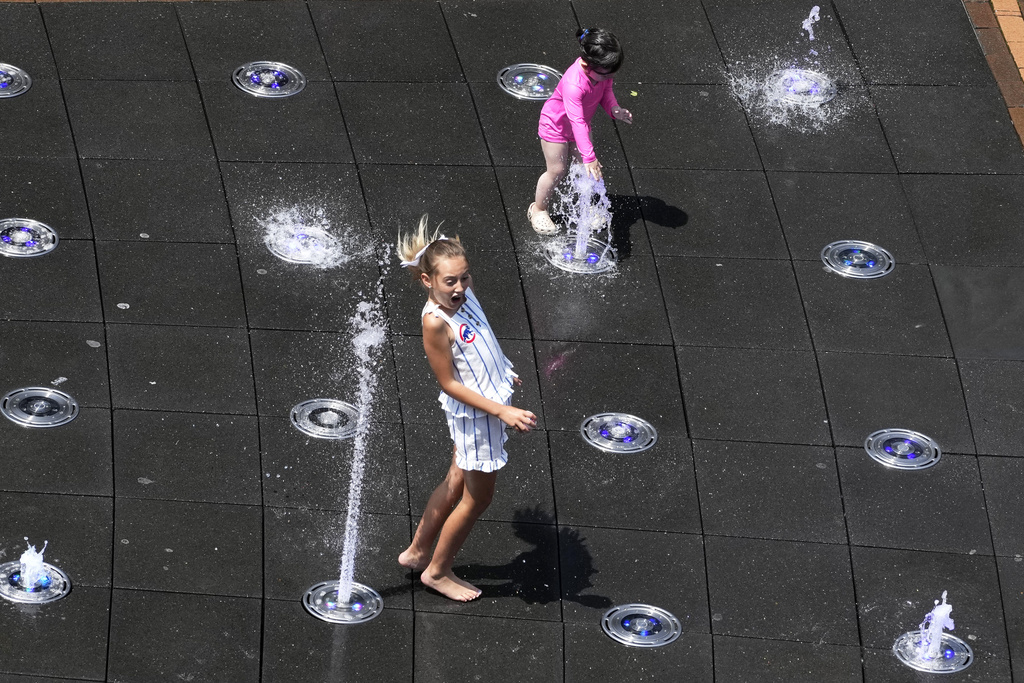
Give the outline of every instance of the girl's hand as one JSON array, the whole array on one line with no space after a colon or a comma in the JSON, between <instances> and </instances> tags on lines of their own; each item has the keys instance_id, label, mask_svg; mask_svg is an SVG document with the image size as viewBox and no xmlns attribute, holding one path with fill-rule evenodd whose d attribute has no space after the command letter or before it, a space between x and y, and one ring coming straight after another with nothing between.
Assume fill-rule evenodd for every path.
<instances>
[{"instance_id":1,"label":"girl's hand","mask_svg":"<svg viewBox=\"0 0 1024 683\"><path fill-rule=\"evenodd\" d=\"M628 110L617 106L612 108L612 114L613 118L620 120L628 124L632 124L632 114Z\"/></svg>"},{"instance_id":2,"label":"girl's hand","mask_svg":"<svg viewBox=\"0 0 1024 683\"><path fill-rule=\"evenodd\" d=\"M517 376L513 376L512 380L514 386L518 386L522 385L522 380Z\"/></svg>"},{"instance_id":3,"label":"girl's hand","mask_svg":"<svg viewBox=\"0 0 1024 683\"><path fill-rule=\"evenodd\" d=\"M596 160L583 164L588 174L596 180L600 180L602 177L602 167L599 161L595 159Z\"/></svg>"},{"instance_id":4,"label":"girl's hand","mask_svg":"<svg viewBox=\"0 0 1024 683\"><path fill-rule=\"evenodd\" d=\"M503 422L517 431L522 432L529 432L531 428L536 427L536 417L532 412L511 406L503 406L497 416Z\"/></svg>"}]
</instances>

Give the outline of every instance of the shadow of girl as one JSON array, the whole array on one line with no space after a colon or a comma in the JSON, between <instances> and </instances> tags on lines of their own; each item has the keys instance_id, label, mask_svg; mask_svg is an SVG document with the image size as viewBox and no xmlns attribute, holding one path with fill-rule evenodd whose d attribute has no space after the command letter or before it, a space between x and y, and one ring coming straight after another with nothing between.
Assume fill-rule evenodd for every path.
<instances>
[{"instance_id":1,"label":"shadow of girl","mask_svg":"<svg viewBox=\"0 0 1024 683\"><path fill-rule=\"evenodd\" d=\"M522 551L508 562L500 565L467 564L456 567L456 574L471 582L495 582L484 589L484 597L517 597L529 604L546 604L562 598L593 608L610 607L612 603L608 597L579 594L592 586L590 578L597 571L578 531L566 528L556 529L554 519L538 507L514 511L512 526L515 536L530 545L530 549ZM561 563L562 588L560 597L558 569Z\"/></svg>"}]
</instances>

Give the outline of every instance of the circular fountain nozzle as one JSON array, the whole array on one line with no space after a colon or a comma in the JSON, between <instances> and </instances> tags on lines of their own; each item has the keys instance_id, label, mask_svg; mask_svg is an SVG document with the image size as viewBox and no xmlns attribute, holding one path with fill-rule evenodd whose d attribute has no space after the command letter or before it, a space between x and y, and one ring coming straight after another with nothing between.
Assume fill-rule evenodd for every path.
<instances>
[{"instance_id":1,"label":"circular fountain nozzle","mask_svg":"<svg viewBox=\"0 0 1024 683\"><path fill-rule=\"evenodd\" d=\"M801 106L817 107L833 99L838 91L835 82L824 73L804 69L790 68L775 71L769 75L765 85L765 91L769 98L790 104Z\"/></svg>"},{"instance_id":2,"label":"circular fountain nozzle","mask_svg":"<svg viewBox=\"0 0 1024 683\"><path fill-rule=\"evenodd\" d=\"M347 599L340 600L338 594L340 581L332 581L315 584L303 596L303 606L310 614L319 619L333 623L350 624L364 623L377 617L383 609L383 598L370 587L357 583L351 583L351 592Z\"/></svg>"},{"instance_id":3,"label":"circular fountain nozzle","mask_svg":"<svg viewBox=\"0 0 1024 683\"><path fill-rule=\"evenodd\" d=\"M846 277L858 279L878 278L888 274L893 270L895 263L893 256L883 248L867 242L855 240L844 240L831 243L822 249L821 257L826 269Z\"/></svg>"},{"instance_id":4,"label":"circular fountain nozzle","mask_svg":"<svg viewBox=\"0 0 1024 683\"><path fill-rule=\"evenodd\" d=\"M19 67L4 63L0 63L0 99L5 98L11 98L25 93L31 86L32 80L28 73Z\"/></svg>"},{"instance_id":5,"label":"circular fountain nozzle","mask_svg":"<svg viewBox=\"0 0 1024 683\"><path fill-rule=\"evenodd\" d=\"M42 428L60 426L73 420L79 414L79 406L71 396L59 390L42 387L30 387L11 391L0 400L0 413L12 421L25 427Z\"/></svg>"},{"instance_id":6,"label":"circular fountain nozzle","mask_svg":"<svg viewBox=\"0 0 1024 683\"><path fill-rule=\"evenodd\" d=\"M279 62L267 61L256 61L239 66L233 74L233 81L238 88L257 97L272 98L279 98L291 96L297 94L303 90L306 84L306 80L303 74L293 67Z\"/></svg>"},{"instance_id":7,"label":"circular fountain nozzle","mask_svg":"<svg viewBox=\"0 0 1024 683\"><path fill-rule=\"evenodd\" d=\"M930 649L929 635L927 631L913 631L904 634L897 639L893 646L893 653L904 665L919 671L934 673L953 673L964 670L972 664L974 659L972 649L965 641L946 633L941 633L941 642L936 655L928 657Z\"/></svg>"},{"instance_id":8,"label":"circular fountain nozzle","mask_svg":"<svg viewBox=\"0 0 1024 683\"><path fill-rule=\"evenodd\" d=\"M23 218L0 219L0 254L11 257L33 257L48 253L55 249L59 241L57 234L52 228L36 220Z\"/></svg>"},{"instance_id":9,"label":"circular fountain nozzle","mask_svg":"<svg viewBox=\"0 0 1024 683\"><path fill-rule=\"evenodd\" d=\"M569 237L551 239L545 246L545 257L555 267L568 272L580 274L598 274L613 270L616 266L616 251L610 244L594 238L588 239L585 249L578 249L575 238Z\"/></svg>"},{"instance_id":10,"label":"circular fountain nozzle","mask_svg":"<svg viewBox=\"0 0 1024 683\"><path fill-rule=\"evenodd\" d=\"M587 418L581 423L580 432L586 442L602 451L618 453L634 453L650 449L657 441L657 433L653 425L641 418L623 413L602 413Z\"/></svg>"},{"instance_id":11,"label":"circular fountain nozzle","mask_svg":"<svg viewBox=\"0 0 1024 683\"><path fill-rule=\"evenodd\" d=\"M899 469L923 469L935 465L941 458L940 446L930 437L914 431L902 429L883 429L870 434L864 442L864 448L873 459L888 467Z\"/></svg>"},{"instance_id":12,"label":"circular fountain nozzle","mask_svg":"<svg viewBox=\"0 0 1024 683\"><path fill-rule=\"evenodd\" d=\"M681 624L675 616L666 610L646 604L632 603L615 607L606 612L602 619L602 627L606 634L618 642L631 647L659 647L669 644L678 638L681 632Z\"/></svg>"},{"instance_id":13,"label":"circular fountain nozzle","mask_svg":"<svg viewBox=\"0 0 1024 683\"><path fill-rule=\"evenodd\" d=\"M47 603L63 598L71 591L71 583L67 575L56 567L44 562L43 567L45 574L30 586L23 585L20 560L0 564L0 597L13 602L35 604Z\"/></svg>"},{"instance_id":14,"label":"circular fountain nozzle","mask_svg":"<svg viewBox=\"0 0 1024 683\"><path fill-rule=\"evenodd\" d=\"M549 66L527 63L511 65L500 70L497 75L497 81L500 89L518 99L531 100L546 100L552 95L563 74Z\"/></svg>"},{"instance_id":15,"label":"circular fountain nozzle","mask_svg":"<svg viewBox=\"0 0 1024 683\"><path fill-rule=\"evenodd\" d=\"M321 398L309 400L296 405L291 412L291 420L294 426L302 432L314 437L328 439L341 439L350 438L355 435L360 415L356 406L338 400Z\"/></svg>"},{"instance_id":16,"label":"circular fountain nozzle","mask_svg":"<svg viewBox=\"0 0 1024 683\"><path fill-rule=\"evenodd\" d=\"M338 241L324 229L317 226L309 225L307 226L296 226L289 230L269 232L265 235L264 241L269 250L276 256L288 262L303 264L322 264L330 262L331 256L338 248Z\"/></svg>"}]
</instances>

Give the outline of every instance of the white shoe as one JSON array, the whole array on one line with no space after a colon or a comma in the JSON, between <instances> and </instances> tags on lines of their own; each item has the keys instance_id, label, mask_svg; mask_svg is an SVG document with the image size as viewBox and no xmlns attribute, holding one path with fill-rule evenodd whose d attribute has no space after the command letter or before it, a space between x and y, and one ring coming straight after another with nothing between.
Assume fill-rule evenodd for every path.
<instances>
[{"instance_id":1,"label":"white shoe","mask_svg":"<svg viewBox=\"0 0 1024 683\"><path fill-rule=\"evenodd\" d=\"M541 235L552 235L558 233L559 229L558 225L553 222L546 210L542 210L536 209L536 203L535 202L530 205L527 212L528 218L535 232Z\"/></svg>"}]
</instances>

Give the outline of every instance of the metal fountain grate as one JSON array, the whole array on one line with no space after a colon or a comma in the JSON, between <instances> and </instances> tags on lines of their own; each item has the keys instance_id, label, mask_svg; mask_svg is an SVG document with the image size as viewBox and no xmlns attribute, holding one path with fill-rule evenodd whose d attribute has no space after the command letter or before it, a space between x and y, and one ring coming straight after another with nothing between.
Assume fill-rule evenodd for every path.
<instances>
[{"instance_id":1,"label":"metal fountain grate","mask_svg":"<svg viewBox=\"0 0 1024 683\"><path fill-rule=\"evenodd\" d=\"M233 74L233 81L238 88L257 97L270 98L281 98L295 95L302 91L306 84L306 79L302 73L293 67L279 62L267 61L256 61L239 66Z\"/></svg>"},{"instance_id":2,"label":"metal fountain grate","mask_svg":"<svg viewBox=\"0 0 1024 683\"><path fill-rule=\"evenodd\" d=\"M303 605L307 612L319 619L333 623L348 624L364 623L377 617L384 608L382 597L370 587L357 583L351 584L351 594L347 601L338 601L339 580L315 584L304 594Z\"/></svg>"},{"instance_id":3,"label":"metal fountain grate","mask_svg":"<svg viewBox=\"0 0 1024 683\"><path fill-rule=\"evenodd\" d=\"M580 431L585 441L596 448L607 452L622 453L634 453L650 449L657 442L657 432L651 424L641 418L623 413L612 412L594 415L587 418L581 424Z\"/></svg>"},{"instance_id":4,"label":"metal fountain grate","mask_svg":"<svg viewBox=\"0 0 1024 683\"><path fill-rule=\"evenodd\" d=\"M926 435L906 429L883 429L870 434L864 442L865 451L875 460L888 467L908 470L925 469L934 465L941 459L941 449L935 441Z\"/></svg>"},{"instance_id":5,"label":"metal fountain grate","mask_svg":"<svg viewBox=\"0 0 1024 683\"><path fill-rule=\"evenodd\" d=\"M301 431L313 437L328 439L341 439L350 438L355 435L359 417L359 411L354 405L337 400L320 398L306 401L296 405L291 412L291 420L294 426Z\"/></svg>"},{"instance_id":6,"label":"metal fountain grate","mask_svg":"<svg viewBox=\"0 0 1024 683\"><path fill-rule=\"evenodd\" d=\"M16 97L28 91L32 84L32 80L28 73L19 67L4 63L0 63L0 99Z\"/></svg>"},{"instance_id":7,"label":"metal fountain grate","mask_svg":"<svg viewBox=\"0 0 1024 683\"><path fill-rule=\"evenodd\" d=\"M274 255L288 262L303 264L318 264L324 262L326 253L337 248L337 240L322 228L315 226L301 226L285 234L273 233L268 233L264 240L267 247Z\"/></svg>"},{"instance_id":8,"label":"metal fountain grate","mask_svg":"<svg viewBox=\"0 0 1024 683\"><path fill-rule=\"evenodd\" d=\"M43 567L46 571L46 575L32 586L28 587L21 585L21 564L19 560L0 564L0 598L19 603L39 604L51 602L65 597L71 591L71 583L67 575L56 567L44 562Z\"/></svg>"},{"instance_id":9,"label":"metal fountain grate","mask_svg":"<svg viewBox=\"0 0 1024 683\"><path fill-rule=\"evenodd\" d=\"M0 413L17 424L32 428L44 428L60 426L73 420L79 414L79 406L71 396L59 390L42 387L29 387L11 391L0 400Z\"/></svg>"},{"instance_id":10,"label":"metal fountain grate","mask_svg":"<svg viewBox=\"0 0 1024 683\"><path fill-rule=\"evenodd\" d=\"M942 633L938 656L930 658L924 654L928 648L928 631L921 630L905 633L893 644L893 653L904 665L919 671L934 673L954 673L964 670L972 664L974 659L972 649L965 641L946 633Z\"/></svg>"},{"instance_id":11,"label":"metal fountain grate","mask_svg":"<svg viewBox=\"0 0 1024 683\"><path fill-rule=\"evenodd\" d=\"M790 104L802 106L817 107L833 99L837 94L838 90L835 82L824 73L811 70L791 68L776 71L770 74L766 82L766 90L769 97Z\"/></svg>"},{"instance_id":12,"label":"metal fountain grate","mask_svg":"<svg viewBox=\"0 0 1024 683\"><path fill-rule=\"evenodd\" d=\"M614 640L630 647L659 647L669 644L678 638L681 632L681 625L678 619L666 610L646 604L632 603L615 607L606 612L602 619L602 629Z\"/></svg>"},{"instance_id":13,"label":"metal fountain grate","mask_svg":"<svg viewBox=\"0 0 1024 683\"><path fill-rule=\"evenodd\" d=\"M519 99L530 100L546 100L552 95L561 77L562 73L548 66L529 63L510 65L499 71L497 75L497 81L500 88L505 92Z\"/></svg>"},{"instance_id":14,"label":"metal fountain grate","mask_svg":"<svg viewBox=\"0 0 1024 683\"><path fill-rule=\"evenodd\" d=\"M576 241L573 236L551 239L545 246L545 257L553 265L562 270L579 274L597 274L614 270L616 266L616 251L609 243L593 238L587 240L586 249L582 254L577 255Z\"/></svg>"},{"instance_id":15,"label":"metal fountain grate","mask_svg":"<svg viewBox=\"0 0 1024 683\"><path fill-rule=\"evenodd\" d=\"M844 240L831 243L822 249L821 258L827 269L846 277L858 279L868 279L881 277L888 274L894 269L895 263L893 256L883 248L867 242L855 240Z\"/></svg>"},{"instance_id":16,"label":"metal fountain grate","mask_svg":"<svg viewBox=\"0 0 1024 683\"><path fill-rule=\"evenodd\" d=\"M53 251L57 246L59 239L55 231L50 227L36 220L23 218L0 219L0 254L11 257L33 257L42 255Z\"/></svg>"}]
</instances>

